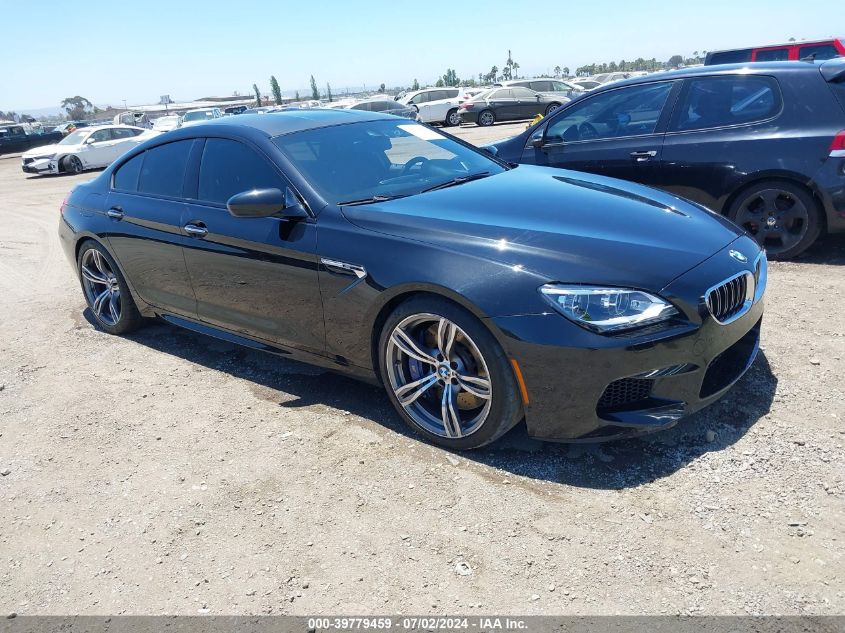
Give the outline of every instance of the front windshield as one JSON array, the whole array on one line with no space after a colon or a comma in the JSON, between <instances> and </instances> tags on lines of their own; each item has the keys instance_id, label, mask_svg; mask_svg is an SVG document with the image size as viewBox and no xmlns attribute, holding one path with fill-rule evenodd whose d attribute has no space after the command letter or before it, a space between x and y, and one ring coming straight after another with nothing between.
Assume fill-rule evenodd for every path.
<instances>
[{"instance_id":1,"label":"front windshield","mask_svg":"<svg viewBox=\"0 0 845 633\"><path fill-rule=\"evenodd\" d=\"M196 121L209 119L213 119L213 114L211 110L207 111L189 112L184 115L184 121Z\"/></svg>"},{"instance_id":2,"label":"front windshield","mask_svg":"<svg viewBox=\"0 0 845 633\"><path fill-rule=\"evenodd\" d=\"M74 145L81 144L84 140L88 133L88 131L84 130L78 130L69 134L57 144L62 145Z\"/></svg>"},{"instance_id":3,"label":"front windshield","mask_svg":"<svg viewBox=\"0 0 845 633\"><path fill-rule=\"evenodd\" d=\"M275 143L310 183L329 201L335 204L381 196L387 197L413 195L451 180L484 173L492 175L505 171L505 167L479 150L473 150L426 126L397 119L371 121L313 129L281 136L274 139Z\"/></svg>"}]
</instances>

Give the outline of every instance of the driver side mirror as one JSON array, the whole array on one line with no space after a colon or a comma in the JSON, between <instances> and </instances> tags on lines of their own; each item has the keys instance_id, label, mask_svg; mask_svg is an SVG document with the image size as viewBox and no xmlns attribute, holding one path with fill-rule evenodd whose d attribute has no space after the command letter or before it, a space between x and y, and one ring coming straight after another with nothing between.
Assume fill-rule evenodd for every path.
<instances>
[{"instance_id":1,"label":"driver side mirror","mask_svg":"<svg viewBox=\"0 0 845 633\"><path fill-rule=\"evenodd\" d=\"M280 214L284 218L295 220L307 217L307 212L302 204L290 188L286 188L284 194L279 188L266 188L247 191L232 196L227 203L227 208L232 216L240 218L263 218Z\"/></svg>"}]
</instances>

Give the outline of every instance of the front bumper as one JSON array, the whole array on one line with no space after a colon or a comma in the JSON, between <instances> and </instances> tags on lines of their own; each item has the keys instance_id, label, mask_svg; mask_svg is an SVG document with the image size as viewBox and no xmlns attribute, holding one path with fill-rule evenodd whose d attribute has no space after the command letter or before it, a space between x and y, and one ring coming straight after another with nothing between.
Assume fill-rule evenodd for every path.
<instances>
[{"instance_id":1,"label":"front bumper","mask_svg":"<svg viewBox=\"0 0 845 633\"><path fill-rule=\"evenodd\" d=\"M23 172L33 174L58 174L58 164L56 160L45 158L22 158L22 162L21 166Z\"/></svg>"},{"instance_id":2,"label":"front bumper","mask_svg":"<svg viewBox=\"0 0 845 633\"><path fill-rule=\"evenodd\" d=\"M519 363L530 402L525 408L528 435L545 440L601 440L641 434L671 427L684 417L714 402L733 386L752 364L758 352L763 311L762 293L741 317L724 325L716 321L707 309L703 294L706 289L741 270L741 265L727 258L726 251L722 251L665 288L660 294L682 308L688 319L675 325L630 335L604 336L587 331L557 313L503 317L491 319L502 334L508 354ZM757 253L749 238L741 238L730 247L746 253ZM764 274L759 285L765 290Z\"/></svg>"}]
</instances>

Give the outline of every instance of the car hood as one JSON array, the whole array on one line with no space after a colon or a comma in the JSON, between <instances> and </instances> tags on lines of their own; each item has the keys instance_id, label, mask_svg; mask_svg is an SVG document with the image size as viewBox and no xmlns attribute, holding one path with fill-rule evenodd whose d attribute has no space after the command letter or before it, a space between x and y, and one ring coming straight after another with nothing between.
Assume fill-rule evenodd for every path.
<instances>
[{"instance_id":1,"label":"car hood","mask_svg":"<svg viewBox=\"0 0 845 633\"><path fill-rule=\"evenodd\" d=\"M41 156L48 156L57 153L71 153L78 150L81 146L77 145L64 145L53 144L35 147L22 154L22 158L31 158Z\"/></svg>"},{"instance_id":2,"label":"car hood","mask_svg":"<svg viewBox=\"0 0 845 633\"><path fill-rule=\"evenodd\" d=\"M737 239L743 232L724 218L680 198L645 186L578 172L524 165L500 174L437 191L381 203L343 208L344 215L353 223L365 229L433 245L528 270L554 281L630 286L657 291Z\"/></svg>"}]
</instances>

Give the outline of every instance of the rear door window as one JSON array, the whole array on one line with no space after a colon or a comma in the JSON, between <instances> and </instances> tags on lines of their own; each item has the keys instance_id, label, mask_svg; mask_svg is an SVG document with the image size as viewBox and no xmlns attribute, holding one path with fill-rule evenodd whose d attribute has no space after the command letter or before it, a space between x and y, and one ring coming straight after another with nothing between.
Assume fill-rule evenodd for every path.
<instances>
[{"instance_id":1,"label":"rear door window","mask_svg":"<svg viewBox=\"0 0 845 633\"><path fill-rule=\"evenodd\" d=\"M284 190L285 186L282 179L266 158L253 149L240 142L227 139L209 138L206 142L201 160L198 191L198 197L201 201L219 204L225 204L235 194L254 189L273 188Z\"/></svg>"},{"instance_id":2,"label":"rear door window","mask_svg":"<svg viewBox=\"0 0 845 633\"><path fill-rule=\"evenodd\" d=\"M183 140L155 147L146 151L138 182L138 193L172 197L182 197L184 177L193 140Z\"/></svg>"},{"instance_id":3,"label":"rear door window","mask_svg":"<svg viewBox=\"0 0 845 633\"><path fill-rule=\"evenodd\" d=\"M705 77L688 80L670 126L673 131L684 131L727 126L754 122L770 118L780 111L782 102L779 88L775 78L760 76L723 76L719 77Z\"/></svg>"},{"instance_id":4,"label":"rear door window","mask_svg":"<svg viewBox=\"0 0 845 633\"><path fill-rule=\"evenodd\" d=\"M553 90L552 85L550 81L532 81L529 85L530 89L540 92L547 92Z\"/></svg>"},{"instance_id":5,"label":"rear door window","mask_svg":"<svg viewBox=\"0 0 845 633\"><path fill-rule=\"evenodd\" d=\"M522 100L529 100L536 99L536 94L531 90L527 88L517 87L511 89L512 97Z\"/></svg>"}]
</instances>

